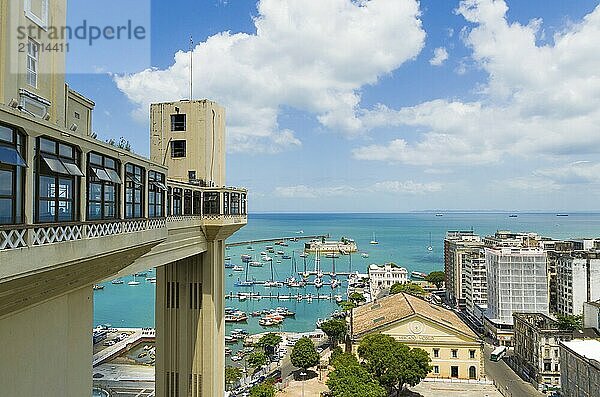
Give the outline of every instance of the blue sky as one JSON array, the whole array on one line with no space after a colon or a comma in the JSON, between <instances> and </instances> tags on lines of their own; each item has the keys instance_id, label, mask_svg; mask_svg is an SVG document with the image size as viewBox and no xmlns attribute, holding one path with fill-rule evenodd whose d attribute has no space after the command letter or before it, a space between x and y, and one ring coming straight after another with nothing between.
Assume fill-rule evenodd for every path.
<instances>
[{"instance_id":1,"label":"blue sky","mask_svg":"<svg viewBox=\"0 0 600 397\"><path fill-rule=\"evenodd\" d=\"M223 0L151 2L150 64L123 73L69 74L68 83L95 101L94 130L103 138L127 137L137 153L148 155L148 103L187 96L189 35L194 37L195 97L213 99L226 106L228 125L227 185L242 185L250 188L252 211L405 211L431 209L598 210L597 197L600 180L600 135L596 129L600 122L600 14L597 1L570 1L553 0L505 1L323 0L312 2L295 0L227 1ZM81 14L70 8L69 19L72 24ZM123 59L123 50L102 55ZM82 62L71 53L70 64Z\"/></svg>"}]
</instances>

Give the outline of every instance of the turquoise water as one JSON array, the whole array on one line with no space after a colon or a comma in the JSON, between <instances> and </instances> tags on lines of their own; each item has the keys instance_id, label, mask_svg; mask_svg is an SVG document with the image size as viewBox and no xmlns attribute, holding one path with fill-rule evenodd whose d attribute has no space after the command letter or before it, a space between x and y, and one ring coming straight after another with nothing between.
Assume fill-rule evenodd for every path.
<instances>
[{"instance_id":1,"label":"turquoise water","mask_svg":"<svg viewBox=\"0 0 600 397\"><path fill-rule=\"evenodd\" d=\"M230 238L230 242L265 238L303 235L295 233L302 230L304 235L323 234L329 233L333 238L345 236L356 240L359 250L368 252L370 258L363 258L358 254L352 255L352 263L347 255L336 260L336 272L354 270L365 272L368 265L374 263L394 262L412 271L430 272L436 270L443 270L443 239L447 230L472 230L481 235L493 233L497 230L530 231L554 238L571 238L600 236L600 214L571 214L567 217L557 217L553 214L519 214L517 218L509 218L507 213L446 213L441 218L432 213L409 213L405 214L251 214L247 226ZM127 286L128 279L124 279L124 284L116 285L105 283L105 288L94 293L94 325L107 323L122 327L154 327L154 317L155 285L139 279L141 285ZM225 305L249 312L283 305L296 313L295 318L287 318L278 330L289 331L306 331L314 329L316 319L327 316L338 307L333 301L271 301L265 299L241 302L228 300ZM253 245L254 251L249 251L246 246L233 247L225 252L232 258L232 263L241 264L240 255L244 253L255 255L257 260L267 244ZM236 288L233 284L238 277L244 278L246 274L226 269L226 292L251 292L253 288ZM291 259L276 263L277 255L269 254L274 259L275 279L282 280L289 276L291 271ZM291 256L294 250L299 271L303 270L303 259L298 257L304 244L301 240L286 247L275 246L275 250L282 250ZM268 329L258 326L258 318L249 318L247 323L227 324L228 333L231 328L246 328L250 333L262 332ZM270 267L266 265L261 268L250 267L250 276L261 280L270 279ZM318 293L313 286L300 289L271 289L274 294ZM333 292L329 286L321 287L319 294L341 294L346 290L344 285ZM322 258L321 264L323 271L331 271L332 259ZM270 289L255 285L253 291L268 294ZM314 269L314 259L307 257L307 268ZM374 232L379 245L369 245ZM430 233L433 250L428 252ZM154 271L147 276L155 276Z\"/></svg>"}]
</instances>

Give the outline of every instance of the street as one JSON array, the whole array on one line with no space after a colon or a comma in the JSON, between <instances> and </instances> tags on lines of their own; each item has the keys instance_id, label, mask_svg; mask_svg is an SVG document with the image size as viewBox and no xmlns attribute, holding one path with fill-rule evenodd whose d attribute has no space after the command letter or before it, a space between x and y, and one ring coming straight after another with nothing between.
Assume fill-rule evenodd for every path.
<instances>
[{"instance_id":1,"label":"street","mask_svg":"<svg viewBox=\"0 0 600 397\"><path fill-rule=\"evenodd\" d=\"M496 362L490 360L490 355L494 348L486 342L484 351L485 361L485 370L488 377L495 381L496 385L502 394L507 397L542 397L544 394L536 390L531 384L524 381L516 374L512 370L503 360Z\"/></svg>"}]
</instances>

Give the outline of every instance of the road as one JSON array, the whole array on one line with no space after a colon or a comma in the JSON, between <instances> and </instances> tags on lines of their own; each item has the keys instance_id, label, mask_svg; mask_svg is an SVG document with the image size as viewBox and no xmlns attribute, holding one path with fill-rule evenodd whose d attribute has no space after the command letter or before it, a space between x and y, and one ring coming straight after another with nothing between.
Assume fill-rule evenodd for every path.
<instances>
[{"instance_id":1,"label":"road","mask_svg":"<svg viewBox=\"0 0 600 397\"><path fill-rule=\"evenodd\" d=\"M536 390L531 384L524 381L516 374L512 370L504 361L494 362L490 360L490 355L494 347L486 343L484 352L485 358L485 370L488 377L495 381L496 385L503 395L507 397L543 397L544 394Z\"/></svg>"}]
</instances>

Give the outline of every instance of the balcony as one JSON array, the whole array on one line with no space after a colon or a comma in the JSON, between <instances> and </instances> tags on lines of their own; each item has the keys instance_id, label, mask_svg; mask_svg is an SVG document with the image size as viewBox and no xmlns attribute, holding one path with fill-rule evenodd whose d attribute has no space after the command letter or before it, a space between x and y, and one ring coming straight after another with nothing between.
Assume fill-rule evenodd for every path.
<instances>
[{"instance_id":1,"label":"balcony","mask_svg":"<svg viewBox=\"0 0 600 397\"><path fill-rule=\"evenodd\" d=\"M13 288L23 295L29 290L29 296L20 300L31 302L36 294L22 285L27 281L32 286L38 286L40 299L49 297L41 290L42 283L49 294L60 293L66 281L69 289L91 284L116 274L140 259L155 252L180 252L174 257L184 257L190 252L197 252L208 240L225 238L247 223L247 190L238 188L204 187L193 184L167 180L168 169L143 157L87 136L63 129L46 121L0 104L0 295ZM174 256L159 255L152 261L146 261L145 265L158 266ZM14 303L7 302L0 310L0 316Z\"/></svg>"}]
</instances>

